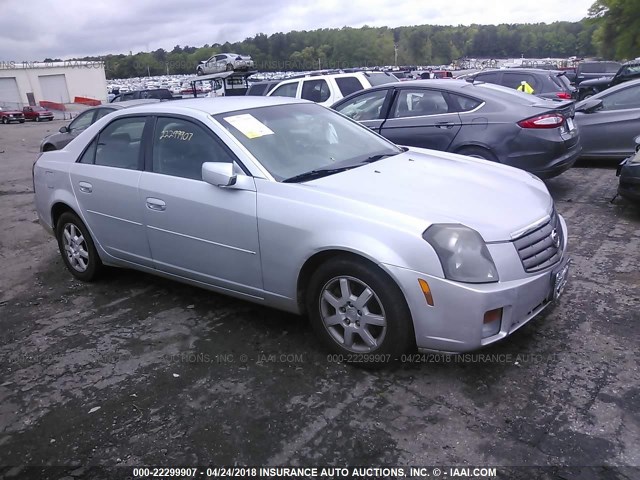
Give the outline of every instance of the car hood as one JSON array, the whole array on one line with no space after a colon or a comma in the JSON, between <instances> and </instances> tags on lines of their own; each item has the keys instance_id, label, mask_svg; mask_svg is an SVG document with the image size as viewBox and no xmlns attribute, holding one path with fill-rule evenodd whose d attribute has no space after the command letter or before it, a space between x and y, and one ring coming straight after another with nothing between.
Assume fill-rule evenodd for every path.
<instances>
[{"instance_id":1,"label":"car hood","mask_svg":"<svg viewBox=\"0 0 640 480\"><path fill-rule=\"evenodd\" d=\"M361 214L363 208L369 214L387 217L394 214L415 219L411 223L421 232L430 225L436 223L460 223L478 231L487 242L510 241L514 233L522 230L551 213L553 206L553 201L544 183L535 176L518 169L468 157L423 149L412 149L404 153L363 166L308 182L303 184L325 194L343 197L345 208L353 202Z\"/></svg>"}]
</instances>

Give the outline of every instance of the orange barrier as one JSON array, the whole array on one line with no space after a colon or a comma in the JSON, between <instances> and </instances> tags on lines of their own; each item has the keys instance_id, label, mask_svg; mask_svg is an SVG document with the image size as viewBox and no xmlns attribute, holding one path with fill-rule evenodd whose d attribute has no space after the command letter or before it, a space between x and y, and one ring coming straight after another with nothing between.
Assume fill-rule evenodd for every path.
<instances>
[{"instance_id":1,"label":"orange barrier","mask_svg":"<svg viewBox=\"0 0 640 480\"><path fill-rule=\"evenodd\" d=\"M92 106L96 106L101 105L101 101L99 100L94 99L86 97L80 97L76 96L74 99L74 103L84 104L85 105Z\"/></svg>"},{"instance_id":2,"label":"orange barrier","mask_svg":"<svg viewBox=\"0 0 640 480\"><path fill-rule=\"evenodd\" d=\"M65 105L61 103L46 101L41 101L39 102L40 106L41 106L45 108L54 110L65 111L66 109Z\"/></svg>"}]
</instances>

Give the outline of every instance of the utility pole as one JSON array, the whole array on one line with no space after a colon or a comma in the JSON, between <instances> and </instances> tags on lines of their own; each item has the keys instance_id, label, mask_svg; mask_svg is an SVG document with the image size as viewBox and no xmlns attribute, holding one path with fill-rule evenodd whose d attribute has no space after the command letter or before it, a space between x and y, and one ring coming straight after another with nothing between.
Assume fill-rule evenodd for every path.
<instances>
[{"instance_id":1,"label":"utility pole","mask_svg":"<svg viewBox=\"0 0 640 480\"><path fill-rule=\"evenodd\" d=\"M398 59L398 44L396 43L394 43L394 66L398 67L397 57Z\"/></svg>"}]
</instances>

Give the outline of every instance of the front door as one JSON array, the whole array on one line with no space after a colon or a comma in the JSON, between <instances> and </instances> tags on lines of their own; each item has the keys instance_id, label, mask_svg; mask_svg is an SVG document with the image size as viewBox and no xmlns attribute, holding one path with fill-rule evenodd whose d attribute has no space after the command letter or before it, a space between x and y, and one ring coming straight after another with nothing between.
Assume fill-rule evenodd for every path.
<instances>
[{"instance_id":1,"label":"front door","mask_svg":"<svg viewBox=\"0 0 640 480\"><path fill-rule=\"evenodd\" d=\"M257 295L257 289L263 288L258 241L255 186L252 177L243 177L242 187L222 188L203 182L200 169L204 162L234 162L236 158L213 132L203 125L183 118L159 117L154 130L151 163L141 177L139 185L148 237L155 267L163 271L227 289Z\"/></svg>"}]
</instances>

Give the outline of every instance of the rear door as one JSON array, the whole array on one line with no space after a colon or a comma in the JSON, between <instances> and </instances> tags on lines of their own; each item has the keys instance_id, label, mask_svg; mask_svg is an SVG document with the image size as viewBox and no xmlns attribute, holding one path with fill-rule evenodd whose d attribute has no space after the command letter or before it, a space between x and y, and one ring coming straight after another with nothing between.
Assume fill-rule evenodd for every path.
<instances>
[{"instance_id":1,"label":"rear door","mask_svg":"<svg viewBox=\"0 0 640 480\"><path fill-rule=\"evenodd\" d=\"M577 113L584 155L617 158L625 157L634 152L634 138L640 134L640 84L637 83L600 97L603 102L601 110L590 113Z\"/></svg>"},{"instance_id":2,"label":"rear door","mask_svg":"<svg viewBox=\"0 0 640 480\"><path fill-rule=\"evenodd\" d=\"M416 88L397 89L387 119L380 128L380 134L397 144L447 151L460 130L461 124L459 115L454 107L450 105L448 93L437 89Z\"/></svg>"},{"instance_id":3,"label":"rear door","mask_svg":"<svg viewBox=\"0 0 640 480\"><path fill-rule=\"evenodd\" d=\"M147 118L143 116L117 118L105 127L90 144L71 171L70 176L75 194L83 216L96 241L113 257L151 267L151 256L143 221L143 210L138 193L138 185L142 171L143 161L142 140Z\"/></svg>"}]
</instances>

